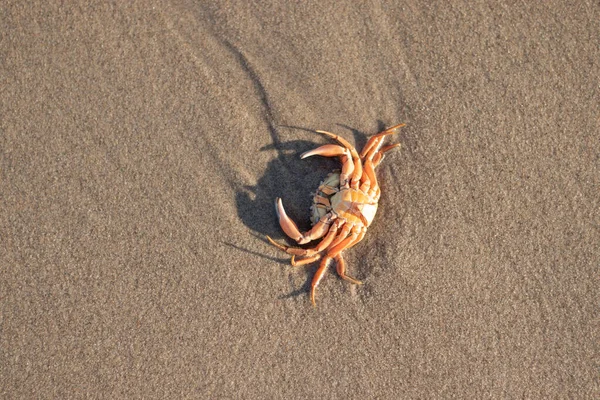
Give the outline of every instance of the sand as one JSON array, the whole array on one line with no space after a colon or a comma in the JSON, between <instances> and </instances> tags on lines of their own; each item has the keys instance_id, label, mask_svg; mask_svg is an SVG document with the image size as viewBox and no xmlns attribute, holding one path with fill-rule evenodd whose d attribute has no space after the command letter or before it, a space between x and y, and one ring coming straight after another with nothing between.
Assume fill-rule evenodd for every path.
<instances>
[{"instance_id":1,"label":"sand","mask_svg":"<svg viewBox=\"0 0 600 400\"><path fill-rule=\"evenodd\" d=\"M292 5L287 2L135 2L72 6L55 2L33 5L19 1L0 4L0 333L0 398L246 398L292 399L315 398L599 398L600 136L600 5L593 1L502 4L497 2L316 2ZM408 125L390 140L403 143L378 168L382 194L378 213L363 242L344 254L350 273L366 283L356 287L338 278L333 267L318 289L316 310L311 306L308 293L317 265L291 268L288 257L265 241L265 234L284 241L272 204L278 195L303 229L309 228L310 194L338 162L321 158L299 159L299 154L328 141L316 129L335 131L360 147L381 128L403 122Z\"/></svg>"}]
</instances>

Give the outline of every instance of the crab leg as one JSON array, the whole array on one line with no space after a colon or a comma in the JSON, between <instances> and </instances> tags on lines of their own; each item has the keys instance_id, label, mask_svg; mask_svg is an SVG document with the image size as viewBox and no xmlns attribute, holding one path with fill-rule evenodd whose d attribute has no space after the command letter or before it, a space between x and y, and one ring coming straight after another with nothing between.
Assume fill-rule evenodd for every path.
<instances>
[{"instance_id":1,"label":"crab leg","mask_svg":"<svg viewBox=\"0 0 600 400\"><path fill-rule=\"evenodd\" d=\"M327 157L331 157L349 155L349 153L347 149L341 146L333 144L327 144L301 154L300 158L303 159L315 155L321 155Z\"/></svg>"},{"instance_id":2,"label":"crab leg","mask_svg":"<svg viewBox=\"0 0 600 400\"><path fill-rule=\"evenodd\" d=\"M361 152L360 158L364 158L367 154L373 147L377 147L381 144L383 137L394 133L395 130L406 125L404 124L398 124L383 131L371 137Z\"/></svg>"},{"instance_id":3,"label":"crab leg","mask_svg":"<svg viewBox=\"0 0 600 400\"><path fill-rule=\"evenodd\" d=\"M364 172L363 176L361 180L362 182L360 190L365 193L370 194L370 189L378 186L377 178L375 173L375 169L376 165L373 160L374 155L380 155L379 159L382 158L379 152L375 154L376 148L375 146L364 158L363 162L364 164Z\"/></svg>"},{"instance_id":4,"label":"crab leg","mask_svg":"<svg viewBox=\"0 0 600 400\"><path fill-rule=\"evenodd\" d=\"M297 247L293 247L281 244L272 239L271 237L267 235L266 237L271 244L281 250L284 251L289 254L303 256L312 255L311 249L305 249Z\"/></svg>"},{"instance_id":5,"label":"crab leg","mask_svg":"<svg viewBox=\"0 0 600 400\"><path fill-rule=\"evenodd\" d=\"M396 143L379 148L382 143L383 136L380 136L373 143L367 143L365 149L370 146L370 149L364 157L365 174L363 174L361 187L361 191L368 193L371 196L376 195L379 189L375 172L375 169L384 157L384 153L400 146L400 143Z\"/></svg>"},{"instance_id":6,"label":"crab leg","mask_svg":"<svg viewBox=\"0 0 600 400\"><path fill-rule=\"evenodd\" d=\"M314 307L316 307L315 297L316 289L317 288L325 273L327 269L328 263L330 259L331 258L327 257L322 260L318 269L312 281L311 286L311 301Z\"/></svg>"},{"instance_id":7,"label":"crab leg","mask_svg":"<svg viewBox=\"0 0 600 400\"><path fill-rule=\"evenodd\" d=\"M354 284L362 284L362 282L355 279L345 274L346 268L343 258L341 253L334 257L334 258L336 262L336 269L338 274L341 278L350 282Z\"/></svg>"},{"instance_id":8,"label":"crab leg","mask_svg":"<svg viewBox=\"0 0 600 400\"><path fill-rule=\"evenodd\" d=\"M367 193L370 189L372 182L377 186L377 181L374 169L375 168L372 159L366 159L363 164L364 164L364 168L363 175L361 179L361 184L360 189L363 193Z\"/></svg>"},{"instance_id":9,"label":"crab leg","mask_svg":"<svg viewBox=\"0 0 600 400\"><path fill-rule=\"evenodd\" d=\"M291 238L300 244L305 244L313 240L323 237L328 231L330 223L337 217L332 212L325 215L308 231L303 234L300 232L296 224L285 212L281 199L277 197L276 202L276 210L280 225L283 231Z\"/></svg>"},{"instance_id":10,"label":"crab leg","mask_svg":"<svg viewBox=\"0 0 600 400\"><path fill-rule=\"evenodd\" d=\"M321 262L319 267L313 278L311 285L311 301L314 307L316 306L315 299L316 288L317 288L324 275L331 257L328 254ZM328 247L330 248L346 238L348 234L352 228L352 224L345 224L342 228L339 234Z\"/></svg>"},{"instance_id":11,"label":"crab leg","mask_svg":"<svg viewBox=\"0 0 600 400\"><path fill-rule=\"evenodd\" d=\"M305 244L317 239L321 238L327 234L330 227L332 221L337 217L332 213L328 213L321 218L312 228L304 234L302 239L297 243L301 244Z\"/></svg>"},{"instance_id":12,"label":"crab leg","mask_svg":"<svg viewBox=\"0 0 600 400\"><path fill-rule=\"evenodd\" d=\"M344 250L351 248L363 239L366 233L366 229L358 227L360 226L355 226L352 231L352 234L348 237L335 246L329 248L328 252L326 257L330 257L332 258L336 256Z\"/></svg>"},{"instance_id":13,"label":"crab leg","mask_svg":"<svg viewBox=\"0 0 600 400\"><path fill-rule=\"evenodd\" d=\"M325 237L315 248L311 249L307 249L307 258L298 260L295 260L295 255L292 256L291 263L292 266L298 266L307 264L312 262L322 257L319 253L329 247L331 243L337 234L338 228L343 222L340 220L336 220L332 225L329 231ZM312 253L317 253L313 255Z\"/></svg>"},{"instance_id":14,"label":"crab leg","mask_svg":"<svg viewBox=\"0 0 600 400\"><path fill-rule=\"evenodd\" d=\"M297 266L301 266L309 264L321 258L323 256L322 255L318 253L299 260L295 260L295 256L293 254L291 261L291 265L295 267Z\"/></svg>"},{"instance_id":15,"label":"crab leg","mask_svg":"<svg viewBox=\"0 0 600 400\"><path fill-rule=\"evenodd\" d=\"M342 228L339 234L328 247L332 247L335 246L347 237L350 232L352 228L352 224L348 223L342 227Z\"/></svg>"},{"instance_id":16,"label":"crab leg","mask_svg":"<svg viewBox=\"0 0 600 400\"><path fill-rule=\"evenodd\" d=\"M332 144L327 144L317 148L306 152L301 155L301 160L314 155L319 155L327 157L331 157L340 156L342 165L342 170L340 174L340 186L345 186L349 180L349 176L352 175L355 169L355 165L352 154L350 150L341 146Z\"/></svg>"},{"instance_id":17,"label":"crab leg","mask_svg":"<svg viewBox=\"0 0 600 400\"><path fill-rule=\"evenodd\" d=\"M377 152L375 152L372 158L373 158L373 163L374 167L376 167L380 164L383 159L385 155L384 153L388 152L394 148L402 146L401 145L401 143L396 143L394 144L388 145L383 147Z\"/></svg>"},{"instance_id":18,"label":"crab leg","mask_svg":"<svg viewBox=\"0 0 600 400\"><path fill-rule=\"evenodd\" d=\"M343 224L343 221L338 219L332 225L329 231L323 240L315 247L311 249L305 249L297 247L286 246L275 241L269 236L266 236L270 243L281 250L293 255L291 262L292 266L302 265L309 262L303 262L308 259L295 260L295 256L312 256L317 253L321 252L329 246L335 237L339 227ZM310 262L314 261L319 258L316 258Z\"/></svg>"},{"instance_id":19,"label":"crab leg","mask_svg":"<svg viewBox=\"0 0 600 400\"><path fill-rule=\"evenodd\" d=\"M354 167L351 178L351 188L358 189L360 179L362 175L362 165L361 160L355 148L347 141L343 138L337 135L330 132L318 130L315 132L323 134L337 141L350 151ZM346 186L342 182L340 178L340 186Z\"/></svg>"},{"instance_id":20,"label":"crab leg","mask_svg":"<svg viewBox=\"0 0 600 400\"><path fill-rule=\"evenodd\" d=\"M384 153L393 149L400 146L400 142L382 147L380 150L369 157L373 159L372 164L372 174L374 178L375 185L364 190L370 196L374 196L378 201L379 197L380 189L378 185L376 176L374 170L379 164L383 159L385 154ZM370 164L372 162L366 162Z\"/></svg>"},{"instance_id":21,"label":"crab leg","mask_svg":"<svg viewBox=\"0 0 600 400\"><path fill-rule=\"evenodd\" d=\"M401 143L396 143L394 144L388 145L381 148L379 152L380 153L384 153L394 148L402 146L401 145Z\"/></svg>"},{"instance_id":22,"label":"crab leg","mask_svg":"<svg viewBox=\"0 0 600 400\"><path fill-rule=\"evenodd\" d=\"M311 284L311 301L314 307L316 306L315 297L316 290L326 271L328 264L331 259L336 257L344 250L359 242L364 236L366 232L364 229L359 231L359 227L355 226L351 236L347 237L335 246L329 248L327 255L323 259L320 264L320 266L315 275ZM342 235L340 234L338 238ZM344 226L350 225L348 224Z\"/></svg>"}]
</instances>

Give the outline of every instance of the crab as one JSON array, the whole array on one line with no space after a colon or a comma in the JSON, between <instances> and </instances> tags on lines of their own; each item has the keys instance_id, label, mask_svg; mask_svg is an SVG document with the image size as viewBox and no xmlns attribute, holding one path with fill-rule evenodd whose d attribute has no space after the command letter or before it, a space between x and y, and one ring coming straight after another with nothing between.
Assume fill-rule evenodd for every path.
<instances>
[{"instance_id":1,"label":"crab","mask_svg":"<svg viewBox=\"0 0 600 400\"><path fill-rule=\"evenodd\" d=\"M285 234L301 245L323 238L314 248L293 247L278 243L268 236L268 241L281 250L292 255L291 266L300 266L309 264L322 258L318 269L312 281L310 297L312 304L316 307L315 296L316 290L324 275L331 260L335 260L338 275L343 279L353 284L362 284L362 282L348 275L342 252L354 246L362 240L376 213L381 192L374 169L381 163L386 152L401 145L399 143L382 146L385 136L393 134L399 128L406 125L399 124L385 130L370 138L360 153L345 139L333 133L325 131L315 131L336 141L339 144L327 144L302 154L301 159L316 155L328 157L339 157L342 165L341 171L331 172L320 185L313 198L311 222L313 227L305 232L300 232L295 222L286 214L281 198L276 198L275 205L279 223Z\"/></svg>"}]
</instances>

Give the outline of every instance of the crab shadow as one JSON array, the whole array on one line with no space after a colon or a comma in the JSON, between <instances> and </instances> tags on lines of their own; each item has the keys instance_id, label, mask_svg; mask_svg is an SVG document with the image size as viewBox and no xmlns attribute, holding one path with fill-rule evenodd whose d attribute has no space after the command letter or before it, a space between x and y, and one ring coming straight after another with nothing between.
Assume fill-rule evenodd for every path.
<instances>
[{"instance_id":1,"label":"crab shadow","mask_svg":"<svg viewBox=\"0 0 600 400\"><path fill-rule=\"evenodd\" d=\"M321 181L332 171L340 168L339 160L325 157L311 157L301 160L300 155L307 151L331 142L311 129L294 126L280 126L279 129L290 129L314 133L314 140L296 140L285 142L274 140L272 144L265 145L258 151L270 151L275 150L276 157L269 162L263 175L254 186L245 186L236 192L236 205L239 217L243 223L260 237L268 235L277 239L286 238L279 225L275 211L275 198L281 197L287 213L298 225L301 230L310 230L310 216L309 212L312 199L311 193L315 192ZM348 134L342 130L350 130L354 137L354 141L359 149L366 141L366 135L362 132L347 126L338 124L342 132L335 133L348 138ZM379 122L382 131L385 127L383 123Z\"/></svg>"},{"instance_id":2,"label":"crab shadow","mask_svg":"<svg viewBox=\"0 0 600 400\"><path fill-rule=\"evenodd\" d=\"M332 170L336 168L335 160L318 157L308 158L304 160L299 159L301 154L319 145L317 141L319 139L315 134L315 142L304 140L296 140L280 143L275 143L264 146L259 151L275 151L276 157L269 162L264 173L254 186L245 186L236 193L236 204L239 217L243 223L260 237L270 236L277 239L285 237L279 226L275 211L275 201L278 197L282 198L284 205L289 216L296 221L301 231L310 228L309 211L311 200L310 195L318 186L320 181Z\"/></svg>"}]
</instances>

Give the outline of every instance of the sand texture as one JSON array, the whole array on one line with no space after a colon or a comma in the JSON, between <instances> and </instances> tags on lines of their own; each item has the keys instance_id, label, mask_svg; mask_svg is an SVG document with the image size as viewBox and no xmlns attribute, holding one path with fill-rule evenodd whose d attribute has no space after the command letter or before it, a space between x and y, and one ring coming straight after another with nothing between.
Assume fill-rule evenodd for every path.
<instances>
[{"instance_id":1,"label":"sand texture","mask_svg":"<svg viewBox=\"0 0 600 400\"><path fill-rule=\"evenodd\" d=\"M0 399L140 398L151 399L267 399L600 398L600 2L588 0L565 2L426 1L210 2L184 0L157 2L1 2L0 9ZM357 287L338 278L332 265L317 293L317 309L309 303L310 284L318 264L291 268L288 256L266 242L265 235L284 241L272 204L278 195L303 230L309 227L310 194L339 162L317 156L300 161L299 154L329 141L313 130L335 131L361 148L372 134L402 121L408 125L389 140L403 143L378 168L382 194L378 213L363 242L344 254L349 273L366 283Z\"/></svg>"}]
</instances>

